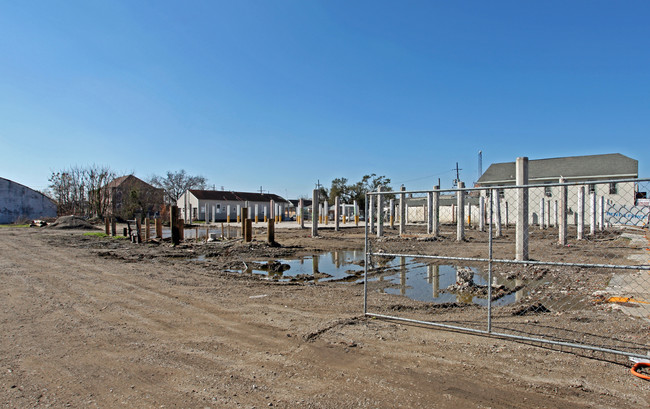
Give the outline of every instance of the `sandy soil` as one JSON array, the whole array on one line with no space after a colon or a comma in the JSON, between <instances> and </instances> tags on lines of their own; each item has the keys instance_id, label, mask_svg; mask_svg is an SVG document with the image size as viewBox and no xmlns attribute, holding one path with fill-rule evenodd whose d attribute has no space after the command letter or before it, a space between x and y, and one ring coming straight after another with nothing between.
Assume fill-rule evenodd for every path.
<instances>
[{"instance_id":1,"label":"sandy soil","mask_svg":"<svg viewBox=\"0 0 650 409\"><path fill-rule=\"evenodd\" d=\"M0 231L0 322L0 401L3 407L46 407L229 408L233 407L328 408L376 407L385 408L579 408L650 407L650 382L631 376L627 362L602 355L596 359L579 350L560 349L367 318L362 315L363 287L357 284L272 282L256 276L226 271L246 261L287 257L319 250L364 248L361 229L340 233L324 230L320 238L308 238L308 231L277 230L278 246L236 241L172 246L167 243L138 245L122 240L83 236L83 232L3 227ZM418 243L427 246L456 246L458 254L478 255L485 246L477 246L478 238L459 245L450 240L436 243L388 240L381 243L390 249L404 251ZM398 296L387 296L373 307L386 310L421 309L420 314L437 314ZM610 318L579 322L593 332L605 331L621 312L609 311ZM199 255L207 256L204 262L191 261ZM472 308L453 313L472 315ZM627 250L618 249L609 258Z\"/></svg>"}]
</instances>

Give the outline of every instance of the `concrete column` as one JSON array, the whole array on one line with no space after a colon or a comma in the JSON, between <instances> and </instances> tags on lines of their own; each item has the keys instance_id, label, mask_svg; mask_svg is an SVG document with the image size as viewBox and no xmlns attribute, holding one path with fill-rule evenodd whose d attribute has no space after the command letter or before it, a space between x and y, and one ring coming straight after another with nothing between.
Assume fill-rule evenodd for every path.
<instances>
[{"instance_id":1,"label":"concrete column","mask_svg":"<svg viewBox=\"0 0 650 409\"><path fill-rule=\"evenodd\" d=\"M432 234L433 230L433 191L429 192L427 192L427 218L426 216L427 222L427 234Z\"/></svg>"},{"instance_id":2,"label":"concrete column","mask_svg":"<svg viewBox=\"0 0 650 409\"><path fill-rule=\"evenodd\" d=\"M354 206L354 212L355 226L357 226L358 228L359 220L359 207L357 202L356 200L353 202Z\"/></svg>"},{"instance_id":3,"label":"concrete column","mask_svg":"<svg viewBox=\"0 0 650 409\"><path fill-rule=\"evenodd\" d=\"M237 205L237 216L236 214L237 219L237 223L240 223L242 218L241 217L241 205Z\"/></svg>"},{"instance_id":4,"label":"concrete column","mask_svg":"<svg viewBox=\"0 0 650 409\"><path fill-rule=\"evenodd\" d=\"M577 208L578 206L577 213L578 217L577 234L577 239L582 241L584 234L584 219L585 213L584 215L585 199L584 195L585 193L585 189L583 185L578 188L578 201Z\"/></svg>"},{"instance_id":5,"label":"concrete column","mask_svg":"<svg viewBox=\"0 0 650 409\"><path fill-rule=\"evenodd\" d=\"M462 241L465 239L464 222L464 212L465 208L464 203L464 199L465 193L463 189L465 184L462 182L458 182L458 190L456 191L457 203L457 241Z\"/></svg>"},{"instance_id":6,"label":"concrete column","mask_svg":"<svg viewBox=\"0 0 650 409\"><path fill-rule=\"evenodd\" d=\"M597 222L597 199L595 193L596 192L590 192L590 235L595 235Z\"/></svg>"},{"instance_id":7,"label":"concrete column","mask_svg":"<svg viewBox=\"0 0 650 409\"><path fill-rule=\"evenodd\" d=\"M440 207L439 203L440 191L439 193L440 186L437 185L433 187L432 202L432 207L433 211L432 218L433 225L432 226L432 235L438 236L440 232Z\"/></svg>"},{"instance_id":8,"label":"concrete column","mask_svg":"<svg viewBox=\"0 0 650 409\"><path fill-rule=\"evenodd\" d=\"M559 215L560 219L559 224L559 244L563 246L567 245L567 237L568 219L567 215L568 205L567 201L568 199L568 186L560 186L560 202ZM559 183L566 183L566 180L564 178L560 178Z\"/></svg>"},{"instance_id":9,"label":"concrete column","mask_svg":"<svg viewBox=\"0 0 650 409\"><path fill-rule=\"evenodd\" d=\"M547 229L550 228L551 222L551 204L550 200L546 200L545 202L546 208L546 221L545 226Z\"/></svg>"},{"instance_id":10,"label":"concrete column","mask_svg":"<svg viewBox=\"0 0 650 409\"><path fill-rule=\"evenodd\" d=\"M377 237L382 237L383 233L383 197L381 194L382 190L382 186L379 186L377 191L380 193L377 197L377 210L376 214L377 220Z\"/></svg>"},{"instance_id":11,"label":"concrete column","mask_svg":"<svg viewBox=\"0 0 650 409\"><path fill-rule=\"evenodd\" d=\"M230 223L231 211L231 206L229 205L227 205L226 216L226 222L229 223Z\"/></svg>"},{"instance_id":12,"label":"concrete column","mask_svg":"<svg viewBox=\"0 0 650 409\"><path fill-rule=\"evenodd\" d=\"M335 231L339 231L340 227L339 223L340 209L340 198L341 197L337 196L335 198L335 216L334 214L335 220Z\"/></svg>"},{"instance_id":13,"label":"concrete column","mask_svg":"<svg viewBox=\"0 0 650 409\"><path fill-rule=\"evenodd\" d=\"M369 195L367 196L368 204L368 215L366 215L366 223L369 223L369 233L374 235L375 231L375 218L374 213L375 200L373 195Z\"/></svg>"},{"instance_id":14,"label":"concrete column","mask_svg":"<svg viewBox=\"0 0 650 409\"><path fill-rule=\"evenodd\" d=\"M528 184L528 157L520 157L516 159L516 183L519 187L517 190L517 209L516 232L516 260L524 261L529 259L528 216L528 189L524 186Z\"/></svg>"},{"instance_id":15,"label":"concrete column","mask_svg":"<svg viewBox=\"0 0 650 409\"><path fill-rule=\"evenodd\" d=\"M304 207L304 203L303 199L300 199L299 204L299 217L300 217L299 221L301 229L304 228Z\"/></svg>"},{"instance_id":16,"label":"concrete column","mask_svg":"<svg viewBox=\"0 0 650 409\"><path fill-rule=\"evenodd\" d=\"M509 205L507 201L504 204L505 221L504 225L507 230L509 223Z\"/></svg>"},{"instance_id":17,"label":"concrete column","mask_svg":"<svg viewBox=\"0 0 650 409\"><path fill-rule=\"evenodd\" d=\"M604 196L600 196L599 201L599 214L598 216L599 220L598 227L599 225L599 230L602 231L604 230L604 213L605 205Z\"/></svg>"},{"instance_id":18,"label":"concrete column","mask_svg":"<svg viewBox=\"0 0 650 409\"><path fill-rule=\"evenodd\" d=\"M543 199L540 199L539 210L539 228L544 230L545 226L545 199L541 198Z\"/></svg>"},{"instance_id":19,"label":"concrete column","mask_svg":"<svg viewBox=\"0 0 650 409\"><path fill-rule=\"evenodd\" d=\"M479 231L485 231L485 198L482 194L479 198Z\"/></svg>"},{"instance_id":20,"label":"concrete column","mask_svg":"<svg viewBox=\"0 0 650 409\"><path fill-rule=\"evenodd\" d=\"M400 194L400 216L399 214L400 222L399 233L400 235L405 234L405 230L406 208L406 199L404 191L405 192L406 188L402 185L400 188L401 193Z\"/></svg>"},{"instance_id":21,"label":"concrete column","mask_svg":"<svg viewBox=\"0 0 650 409\"><path fill-rule=\"evenodd\" d=\"M323 220L325 225L328 225L329 219L329 205L327 201L324 201L323 204L324 213L323 214Z\"/></svg>"},{"instance_id":22,"label":"concrete column","mask_svg":"<svg viewBox=\"0 0 650 409\"><path fill-rule=\"evenodd\" d=\"M314 189L313 191L312 206L312 237L314 237L318 236L318 221L319 197L319 193L318 189Z\"/></svg>"},{"instance_id":23,"label":"concrete column","mask_svg":"<svg viewBox=\"0 0 650 409\"><path fill-rule=\"evenodd\" d=\"M389 213L390 218L389 223L390 221L390 228L393 229L394 229L395 214L395 201L394 199L390 199L390 204L389 209L390 215Z\"/></svg>"},{"instance_id":24,"label":"concrete column","mask_svg":"<svg viewBox=\"0 0 650 409\"><path fill-rule=\"evenodd\" d=\"M493 201L493 210L495 214L495 237L501 237L502 235L501 213L500 204L500 198L499 194L498 189L494 189L492 197Z\"/></svg>"},{"instance_id":25,"label":"concrete column","mask_svg":"<svg viewBox=\"0 0 650 409\"><path fill-rule=\"evenodd\" d=\"M559 226L559 215L558 202L556 199L554 202L554 226L557 227Z\"/></svg>"}]
</instances>

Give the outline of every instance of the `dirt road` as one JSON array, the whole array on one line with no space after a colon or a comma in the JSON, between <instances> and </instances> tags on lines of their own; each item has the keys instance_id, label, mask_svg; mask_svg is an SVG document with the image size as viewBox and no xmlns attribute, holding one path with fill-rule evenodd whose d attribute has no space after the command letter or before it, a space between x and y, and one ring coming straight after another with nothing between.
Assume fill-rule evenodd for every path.
<instances>
[{"instance_id":1,"label":"dirt road","mask_svg":"<svg viewBox=\"0 0 650 409\"><path fill-rule=\"evenodd\" d=\"M229 408L233 407L326 408L376 407L383 408L539 408L650 407L650 383L630 375L628 366L519 343L363 318L361 313L363 292L361 285L274 283L256 277L223 271L229 263L239 263L237 257L221 244L215 244L214 262L196 263L178 255L192 254L192 247L151 246L83 236L81 232L66 232L37 229L0 228L0 322L0 382L2 407L36 407ZM305 238L278 231L280 248L259 247L260 254L278 254L295 250ZM363 246L358 237L346 240L326 231L315 246Z\"/></svg>"}]
</instances>

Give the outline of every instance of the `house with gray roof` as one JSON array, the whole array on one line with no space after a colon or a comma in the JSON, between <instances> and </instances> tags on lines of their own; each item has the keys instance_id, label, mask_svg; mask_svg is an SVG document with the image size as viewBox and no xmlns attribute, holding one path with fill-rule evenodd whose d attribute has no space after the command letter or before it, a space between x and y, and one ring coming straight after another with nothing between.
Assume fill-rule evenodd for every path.
<instances>
[{"instance_id":1,"label":"house with gray roof","mask_svg":"<svg viewBox=\"0 0 650 409\"><path fill-rule=\"evenodd\" d=\"M533 224L537 224L545 218L545 223L552 225L556 219L558 202L562 187L551 185L559 183L561 177L568 183L579 183L568 187L568 210L569 220L576 222L576 212L578 208L578 191L584 188L586 214L600 211L599 205L606 210L612 206L635 206L637 196L637 184L632 180L638 178L638 161L618 153L528 160L528 184L533 185L550 185L529 188L529 215ZM516 209L516 190L506 188L516 184L515 162L492 164L481 176L474 187L486 187L481 192L482 196L489 197L491 190L486 188L496 188L501 202L501 211L507 213L508 203L511 209ZM507 219L508 215L502 215L502 219Z\"/></svg>"}]
</instances>

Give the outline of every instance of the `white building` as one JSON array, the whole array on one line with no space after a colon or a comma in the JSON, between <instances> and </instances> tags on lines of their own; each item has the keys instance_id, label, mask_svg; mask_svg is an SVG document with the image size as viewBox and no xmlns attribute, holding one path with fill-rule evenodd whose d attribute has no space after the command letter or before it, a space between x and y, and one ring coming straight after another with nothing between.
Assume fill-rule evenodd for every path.
<instances>
[{"instance_id":1,"label":"white building","mask_svg":"<svg viewBox=\"0 0 650 409\"><path fill-rule=\"evenodd\" d=\"M621 154L611 154L593 155L532 160L528 161L528 185L538 185L559 183L561 177L568 183L578 183L578 185L568 187L568 211L569 221L575 222L575 213L578 209L578 191L583 186L585 194L585 213L590 214L592 206L591 204L595 197L597 204L602 200L609 206L632 206L636 205L637 185L634 181L618 182L616 180L626 180L638 178L638 161ZM537 224L543 214L545 219L554 219L556 203L560 197L561 187L557 186L529 188L529 215L531 223ZM514 186L516 182L515 173L515 162L492 164L476 183L476 187ZM503 213L507 202L513 212L516 206L517 189L498 189L501 205L501 210ZM482 196L489 197L489 190L480 191ZM585 223L589 224L588 216Z\"/></svg>"},{"instance_id":2,"label":"white building","mask_svg":"<svg viewBox=\"0 0 650 409\"><path fill-rule=\"evenodd\" d=\"M179 197L177 204L181 217L187 222L195 220L223 222L227 220L228 211L230 211L230 221L235 222L241 208L248 208L249 218L254 219L256 215L261 222L265 215L269 217L276 213L286 218L290 202L275 194L244 192L199 190L188 190ZM274 208L270 207L273 200Z\"/></svg>"}]
</instances>

